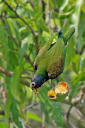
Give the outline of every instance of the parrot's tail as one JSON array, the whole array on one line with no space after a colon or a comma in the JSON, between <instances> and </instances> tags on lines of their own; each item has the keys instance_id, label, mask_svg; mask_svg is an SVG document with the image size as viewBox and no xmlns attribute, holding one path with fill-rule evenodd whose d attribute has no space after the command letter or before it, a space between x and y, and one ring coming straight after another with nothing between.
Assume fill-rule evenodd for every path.
<instances>
[{"instance_id":1,"label":"parrot's tail","mask_svg":"<svg viewBox=\"0 0 85 128\"><path fill-rule=\"evenodd\" d=\"M75 28L73 27L72 26L68 32L67 30L67 32L64 36L64 41L65 45L66 45L68 41L74 33L75 32Z\"/></svg>"}]
</instances>

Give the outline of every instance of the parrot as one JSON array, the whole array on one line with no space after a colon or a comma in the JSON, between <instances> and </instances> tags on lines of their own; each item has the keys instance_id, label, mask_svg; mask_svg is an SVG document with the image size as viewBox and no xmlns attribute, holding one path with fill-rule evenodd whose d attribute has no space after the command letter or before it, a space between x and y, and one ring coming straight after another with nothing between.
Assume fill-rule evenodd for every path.
<instances>
[{"instance_id":1,"label":"parrot","mask_svg":"<svg viewBox=\"0 0 85 128\"><path fill-rule=\"evenodd\" d=\"M63 35L62 31L60 30L56 35L56 37L44 45L40 50L36 58L35 57L34 66L35 72L31 81L30 86L32 89L36 89L40 88L42 84L46 82L46 81L50 79L54 79L58 77L63 71L64 70L64 66L66 55L66 48L68 40L71 38L75 31L75 28L73 27L71 27L70 30L68 30L66 34Z\"/></svg>"}]
</instances>

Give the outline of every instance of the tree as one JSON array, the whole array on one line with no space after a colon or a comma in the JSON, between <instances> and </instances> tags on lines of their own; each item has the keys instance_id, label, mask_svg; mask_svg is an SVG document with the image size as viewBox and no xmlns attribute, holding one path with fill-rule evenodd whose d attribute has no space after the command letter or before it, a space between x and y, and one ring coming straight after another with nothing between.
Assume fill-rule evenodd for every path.
<instances>
[{"instance_id":1,"label":"tree","mask_svg":"<svg viewBox=\"0 0 85 128\"><path fill-rule=\"evenodd\" d=\"M18 0L0 0L0 102L0 127L5 128L13 127L18 128L46 127L53 128L67 127L72 128L75 126L77 128L81 127L84 128L85 126L85 117L84 119L85 114L84 110L85 110L84 104L85 98L84 92L85 92L85 60L85 46L84 42L85 38L85 29L84 25L85 21L85 4L84 0L66 0L62 2L59 0ZM50 80L45 83L43 87L41 87L38 95L33 91L32 91L30 87L30 83L34 70L33 61L34 63L35 58L38 53L40 48L50 39L53 34L56 34L56 31L62 29L63 33L67 31L71 25L75 26L76 30L75 34L70 40L67 47L67 53L64 71L58 78L59 81L64 81L68 83L70 89L68 97L62 102L55 102L50 101L47 95L48 90L51 89L52 83L55 87L57 84L57 78L51 82ZM80 118L80 123L79 121ZM33 124L32 122L33 119Z\"/></svg>"}]
</instances>

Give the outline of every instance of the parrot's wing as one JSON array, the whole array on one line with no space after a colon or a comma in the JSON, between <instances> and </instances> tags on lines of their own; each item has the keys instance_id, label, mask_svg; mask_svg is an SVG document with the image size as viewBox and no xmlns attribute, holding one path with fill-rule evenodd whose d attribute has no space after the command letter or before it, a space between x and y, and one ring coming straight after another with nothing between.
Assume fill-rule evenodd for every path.
<instances>
[{"instance_id":1,"label":"parrot's wing","mask_svg":"<svg viewBox=\"0 0 85 128\"><path fill-rule=\"evenodd\" d=\"M34 68L36 68L40 60L41 62L42 58L46 52L48 46L47 45L46 43L40 50L34 62Z\"/></svg>"},{"instance_id":2,"label":"parrot's wing","mask_svg":"<svg viewBox=\"0 0 85 128\"><path fill-rule=\"evenodd\" d=\"M50 79L55 78L62 73L64 64L64 61L62 56L59 56L59 57L53 64L49 65L47 70L49 78L52 78Z\"/></svg>"},{"instance_id":3,"label":"parrot's wing","mask_svg":"<svg viewBox=\"0 0 85 128\"><path fill-rule=\"evenodd\" d=\"M44 56L46 55L47 51L53 47L55 45L56 41L54 40L52 41L51 41L45 44L40 50L34 62L34 66L35 70L38 64L40 60L41 61Z\"/></svg>"},{"instance_id":4,"label":"parrot's wing","mask_svg":"<svg viewBox=\"0 0 85 128\"><path fill-rule=\"evenodd\" d=\"M65 47L64 43L62 39L59 39L55 46L55 48L51 49L51 55L50 56L48 65L47 70L49 78L52 78L50 79L55 78L59 75L61 74L59 73L62 73L64 67L65 57L66 53L65 52Z\"/></svg>"}]
</instances>

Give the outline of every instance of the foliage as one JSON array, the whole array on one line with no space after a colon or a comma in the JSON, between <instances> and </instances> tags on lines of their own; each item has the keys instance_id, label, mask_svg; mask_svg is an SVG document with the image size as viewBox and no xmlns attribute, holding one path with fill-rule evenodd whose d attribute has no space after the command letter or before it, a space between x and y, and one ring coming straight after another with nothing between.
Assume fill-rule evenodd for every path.
<instances>
[{"instance_id":1,"label":"foliage","mask_svg":"<svg viewBox=\"0 0 85 128\"><path fill-rule=\"evenodd\" d=\"M69 95L69 100L68 104L70 105L72 100L79 91L81 86L85 83L85 53L84 49L85 45L85 25L84 27L85 19L85 0L65 0L61 2L60 0L4 0L0 0L0 90L2 89L0 96L0 109L6 113L0 116L0 127L3 128L15 127L22 128L27 127L32 128L31 120L32 120L38 123L43 124L41 117L44 113L45 119L45 127L51 127L52 122L54 119L54 127L60 128L64 127L64 123L63 118L61 106L62 106L62 103L53 101L50 101L47 95L48 90L51 88L50 84L57 85L57 80L62 81L66 81L69 85L70 90ZM50 80L45 83L43 87L42 86L38 95L30 89L30 83L34 70L33 63L37 54L39 50L53 35L58 34L55 32L61 29L64 34L73 24L76 30L74 36L70 40L67 47L66 54L66 59L64 68L64 72L56 79L51 82ZM33 107L36 107L36 103L37 105L38 113L36 113L36 110L34 111ZM2 67L5 71L1 71ZM28 109L25 108L28 106Z\"/></svg>"}]
</instances>

